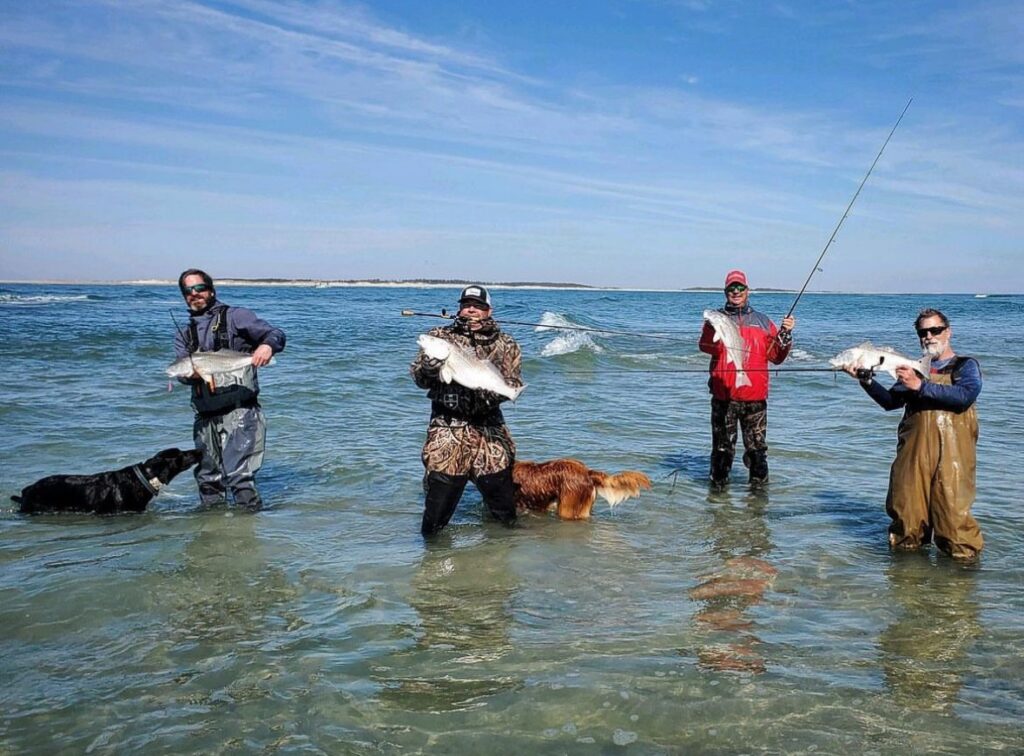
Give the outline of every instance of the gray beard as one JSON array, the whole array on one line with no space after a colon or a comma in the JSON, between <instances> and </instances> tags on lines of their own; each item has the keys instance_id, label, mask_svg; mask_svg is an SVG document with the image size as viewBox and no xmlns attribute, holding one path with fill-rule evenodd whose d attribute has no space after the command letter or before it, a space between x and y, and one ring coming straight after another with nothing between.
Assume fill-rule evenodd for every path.
<instances>
[{"instance_id":1,"label":"gray beard","mask_svg":"<svg viewBox=\"0 0 1024 756\"><path fill-rule=\"evenodd\" d=\"M934 359L938 358L945 351L946 345L944 344L937 344L926 346L922 349L923 354L927 355Z\"/></svg>"}]
</instances>

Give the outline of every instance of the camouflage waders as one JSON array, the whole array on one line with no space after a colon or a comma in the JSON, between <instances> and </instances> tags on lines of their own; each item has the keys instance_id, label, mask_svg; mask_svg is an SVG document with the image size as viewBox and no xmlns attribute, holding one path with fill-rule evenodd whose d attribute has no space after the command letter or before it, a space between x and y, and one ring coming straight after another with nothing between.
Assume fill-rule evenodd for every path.
<instances>
[{"instance_id":1,"label":"camouflage waders","mask_svg":"<svg viewBox=\"0 0 1024 756\"><path fill-rule=\"evenodd\" d=\"M254 479L263 462L265 447L266 425L260 406L239 407L224 414L208 416L196 415L193 431L196 448L203 451L203 456L194 473L203 505L223 504L227 501L226 492L230 490L235 504L255 511L261 507L261 501Z\"/></svg>"},{"instance_id":2,"label":"camouflage waders","mask_svg":"<svg viewBox=\"0 0 1024 756\"><path fill-rule=\"evenodd\" d=\"M891 468L886 510L892 520L889 530L889 542L895 548L914 549L933 541L940 550L956 558L971 559L984 547L980 528L970 512L975 497L976 463L976 444L979 432L976 410L973 404L962 413L935 409L912 411L908 406L899 427L896 459ZM947 385L951 384L951 375L940 373L929 376L933 382Z\"/></svg>"},{"instance_id":3,"label":"camouflage waders","mask_svg":"<svg viewBox=\"0 0 1024 756\"><path fill-rule=\"evenodd\" d=\"M446 525L454 514L466 484L471 481L476 484L490 513L508 526L516 521L512 472L515 456L515 446L498 405L504 399L490 392L465 388L456 383L444 384L438 377L438 367L432 366L421 350L409 369L418 386L427 390L431 401L431 416L421 456L425 469L424 486L426 493L421 531L425 535L436 533ZM484 329L475 333L457 325L431 330L430 335L446 340L495 365L509 385L521 386L521 350L512 337L502 333L493 321Z\"/></svg>"},{"instance_id":4,"label":"camouflage waders","mask_svg":"<svg viewBox=\"0 0 1024 756\"><path fill-rule=\"evenodd\" d=\"M710 474L713 484L722 485L727 483L734 459L737 436L737 421L742 429L744 448L743 462L750 470L749 479L751 483L766 483L768 478L767 445L766 441L767 421L767 401L750 401L722 400L711 398L712 445Z\"/></svg>"}]
</instances>

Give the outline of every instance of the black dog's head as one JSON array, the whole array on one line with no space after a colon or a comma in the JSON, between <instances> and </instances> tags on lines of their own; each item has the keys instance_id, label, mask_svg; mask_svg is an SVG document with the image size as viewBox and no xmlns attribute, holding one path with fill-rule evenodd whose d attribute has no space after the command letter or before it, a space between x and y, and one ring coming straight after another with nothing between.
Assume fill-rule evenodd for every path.
<instances>
[{"instance_id":1,"label":"black dog's head","mask_svg":"<svg viewBox=\"0 0 1024 756\"><path fill-rule=\"evenodd\" d=\"M202 457L202 452L198 450L191 450L183 451L176 448L169 448L161 451L140 465L142 471L147 479L157 478L164 485L168 484L174 477L198 463Z\"/></svg>"}]
</instances>

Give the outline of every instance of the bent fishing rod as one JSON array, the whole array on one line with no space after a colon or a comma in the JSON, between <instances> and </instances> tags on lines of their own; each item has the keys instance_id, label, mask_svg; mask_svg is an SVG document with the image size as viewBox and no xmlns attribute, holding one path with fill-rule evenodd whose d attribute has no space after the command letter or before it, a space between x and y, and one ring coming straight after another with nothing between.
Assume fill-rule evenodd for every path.
<instances>
[{"instance_id":1,"label":"bent fishing rod","mask_svg":"<svg viewBox=\"0 0 1024 756\"><path fill-rule=\"evenodd\" d=\"M693 339L660 334L640 333L631 331L579 326L557 325L507 320L501 319L494 322L504 325L516 325L557 330L564 330L639 337L674 341L684 343L692 343ZM440 314L419 312L411 310L402 310L400 315L405 316L427 317L451 320L457 319L458 315L452 315L443 310Z\"/></svg>"},{"instance_id":2,"label":"bent fishing rod","mask_svg":"<svg viewBox=\"0 0 1024 756\"><path fill-rule=\"evenodd\" d=\"M193 351L190 346L189 341L185 334L184 330L178 322L173 309L169 309L169 313L175 326L185 345L188 354L189 360L194 372L198 372L195 365L193 357Z\"/></svg>"},{"instance_id":3,"label":"bent fishing rod","mask_svg":"<svg viewBox=\"0 0 1024 756\"><path fill-rule=\"evenodd\" d=\"M671 368L633 369L629 368L613 369L606 369L580 370L574 370L562 371L566 374L584 374L591 375L598 372L603 374L612 373L700 373L706 375L710 374L708 368L681 368L675 369ZM843 368L833 367L794 367L786 368L777 367L773 368L743 368L742 373L811 373L822 372L834 373L843 372ZM735 367L721 371L729 373L740 372Z\"/></svg>"},{"instance_id":4,"label":"bent fishing rod","mask_svg":"<svg viewBox=\"0 0 1024 756\"><path fill-rule=\"evenodd\" d=\"M814 274L820 270L820 265L830 247L834 242L837 235L863 188L908 109L913 100L911 96L885 140L872 163L853 196L816 261L785 317L790 317L802 297Z\"/></svg>"}]
</instances>

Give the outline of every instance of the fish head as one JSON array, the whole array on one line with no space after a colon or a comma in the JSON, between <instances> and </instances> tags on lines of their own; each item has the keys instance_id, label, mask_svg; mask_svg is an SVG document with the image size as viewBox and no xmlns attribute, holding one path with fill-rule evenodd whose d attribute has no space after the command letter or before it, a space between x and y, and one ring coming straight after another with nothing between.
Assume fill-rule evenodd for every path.
<instances>
[{"instance_id":1,"label":"fish head","mask_svg":"<svg viewBox=\"0 0 1024 756\"><path fill-rule=\"evenodd\" d=\"M846 368L861 369L878 367L880 363L878 351L870 342L865 342L855 347L852 347L842 351L829 361L831 366L839 368Z\"/></svg>"},{"instance_id":2,"label":"fish head","mask_svg":"<svg viewBox=\"0 0 1024 756\"><path fill-rule=\"evenodd\" d=\"M168 366L165 371L168 376L174 378L184 378L190 376L193 372L193 368L190 360L187 356L175 361Z\"/></svg>"},{"instance_id":3,"label":"fish head","mask_svg":"<svg viewBox=\"0 0 1024 756\"><path fill-rule=\"evenodd\" d=\"M420 348L426 356L432 359L441 360L447 359L451 351L451 344L443 339L425 334L418 336L417 342Z\"/></svg>"}]
</instances>

